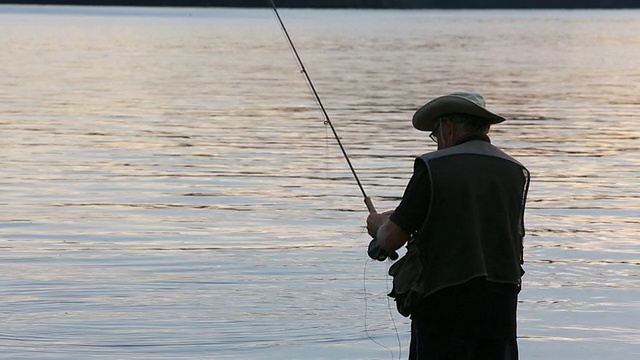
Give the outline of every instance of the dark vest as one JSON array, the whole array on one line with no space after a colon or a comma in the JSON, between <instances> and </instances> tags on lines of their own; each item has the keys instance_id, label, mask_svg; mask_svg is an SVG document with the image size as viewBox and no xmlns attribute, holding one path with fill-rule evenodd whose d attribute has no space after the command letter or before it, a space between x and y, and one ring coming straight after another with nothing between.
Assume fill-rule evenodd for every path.
<instances>
[{"instance_id":1,"label":"dark vest","mask_svg":"<svg viewBox=\"0 0 640 360\"><path fill-rule=\"evenodd\" d=\"M431 177L431 201L425 223L414 239L422 251L424 263L424 290L427 295L445 287L461 284L483 275L490 281L519 284L522 275L524 224L524 209L529 181L529 172L523 165L486 141L472 140L456 146L422 155L420 159L425 162Z\"/></svg>"}]
</instances>

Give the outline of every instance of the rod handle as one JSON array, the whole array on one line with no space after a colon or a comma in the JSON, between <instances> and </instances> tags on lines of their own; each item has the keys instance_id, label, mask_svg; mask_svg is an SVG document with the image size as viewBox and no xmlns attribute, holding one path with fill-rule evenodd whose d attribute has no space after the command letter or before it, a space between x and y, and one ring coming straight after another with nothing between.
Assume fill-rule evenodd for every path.
<instances>
[{"instance_id":1,"label":"rod handle","mask_svg":"<svg viewBox=\"0 0 640 360\"><path fill-rule=\"evenodd\" d=\"M369 212L371 214L377 213L377 212L374 206L370 197L366 196L364 199L364 201Z\"/></svg>"}]
</instances>

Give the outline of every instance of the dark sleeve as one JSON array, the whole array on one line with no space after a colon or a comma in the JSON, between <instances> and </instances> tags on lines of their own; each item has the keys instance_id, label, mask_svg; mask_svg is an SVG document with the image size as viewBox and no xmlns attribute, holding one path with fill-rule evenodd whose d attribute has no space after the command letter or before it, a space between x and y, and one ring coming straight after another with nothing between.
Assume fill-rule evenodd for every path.
<instances>
[{"instance_id":1,"label":"dark sleeve","mask_svg":"<svg viewBox=\"0 0 640 360\"><path fill-rule=\"evenodd\" d=\"M414 172L406 188L401 202L390 217L390 219L406 232L412 234L419 230L422 226L426 218L429 207L431 194L431 183L429 171L426 165L422 159L416 158L414 165Z\"/></svg>"}]
</instances>

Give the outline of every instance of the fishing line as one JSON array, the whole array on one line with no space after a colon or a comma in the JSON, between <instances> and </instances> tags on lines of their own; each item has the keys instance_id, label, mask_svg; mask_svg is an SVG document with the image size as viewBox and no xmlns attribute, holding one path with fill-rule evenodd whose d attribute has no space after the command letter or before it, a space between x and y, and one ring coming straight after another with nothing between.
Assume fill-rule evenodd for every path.
<instances>
[{"instance_id":1,"label":"fishing line","mask_svg":"<svg viewBox=\"0 0 640 360\"><path fill-rule=\"evenodd\" d=\"M391 355L391 360L395 360L394 353L390 348L383 344L375 340L369 333L367 320L368 318L368 303L367 298L366 277L366 273L367 265L372 259L367 259L364 265L363 274L363 281L364 303L365 307L364 322L364 326L365 332L368 338L373 342L385 349L389 351ZM393 325L399 342L399 337L395 323L393 320ZM390 308L390 304L388 301L388 305ZM399 360L401 356L401 349L400 354Z\"/></svg>"},{"instance_id":2,"label":"fishing line","mask_svg":"<svg viewBox=\"0 0 640 360\"><path fill-rule=\"evenodd\" d=\"M279 14L276 6L274 0L270 0L271 5L275 15L285 36L298 64L300 71L304 76L309 87L325 119L325 124L328 124L337 142L359 188L364 198L365 203L369 212L373 214L377 212L371 200L367 195L359 179L342 143L328 114L314 86L290 36Z\"/></svg>"},{"instance_id":3,"label":"fishing line","mask_svg":"<svg viewBox=\"0 0 640 360\"><path fill-rule=\"evenodd\" d=\"M388 307L389 315L391 319L398 343L399 355L398 359L402 359L402 347L400 338L395 320L392 309L390 297L387 296L387 303ZM386 288L386 293L388 294L391 292L389 288L389 278L387 277L385 282ZM389 268L388 270L387 268L387 274L388 272Z\"/></svg>"}]
</instances>

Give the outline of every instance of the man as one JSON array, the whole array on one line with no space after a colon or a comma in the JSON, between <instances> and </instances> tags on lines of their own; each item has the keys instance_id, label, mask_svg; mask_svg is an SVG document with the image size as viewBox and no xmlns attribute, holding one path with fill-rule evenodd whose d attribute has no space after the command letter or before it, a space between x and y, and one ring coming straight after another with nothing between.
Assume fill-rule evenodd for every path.
<instances>
[{"instance_id":1,"label":"man","mask_svg":"<svg viewBox=\"0 0 640 360\"><path fill-rule=\"evenodd\" d=\"M411 315L412 327L409 359L472 359L501 360L518 358L516 338L516 307L523 269L524 208L529 184L529 172L524 166L491 144L487 134L491 125L502 122L506 119L486 109L483 97L476 91L454 93L434 99L423 106L413 115L413 126L422 131L431 131L430 137L437 142L438 150L418 157L414 164L414 171L399 206L392 212L368 215L367 222L368 233L374 238L369 248L369 256L379 260L394 256L397 249L407 244L407 254L389 269L394 277L394 289L389 296L396 297L398 308L403 315Z\"/></svg>"}]
</instances>

